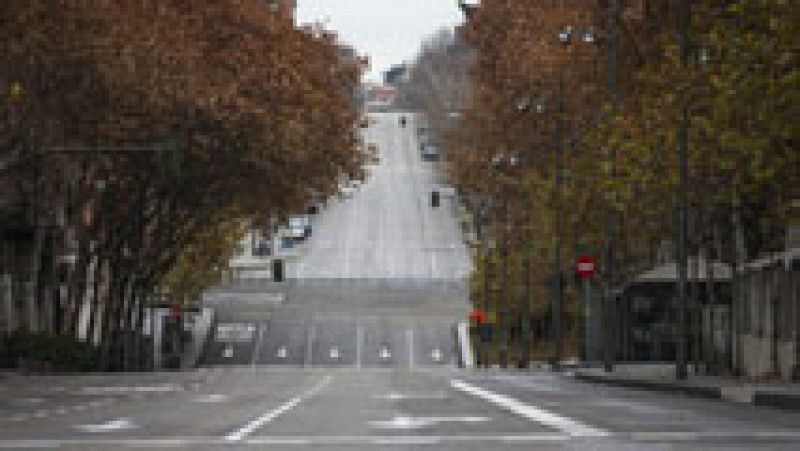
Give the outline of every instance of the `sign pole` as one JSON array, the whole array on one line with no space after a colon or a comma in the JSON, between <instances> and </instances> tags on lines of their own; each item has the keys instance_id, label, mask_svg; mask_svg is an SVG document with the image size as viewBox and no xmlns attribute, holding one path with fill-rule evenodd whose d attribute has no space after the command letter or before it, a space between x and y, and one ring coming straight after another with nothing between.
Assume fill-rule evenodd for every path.
<instances>
[{"instance_id":1,"label":"sign pole","mask_svg":"<svg viewBox=\"0 0 800 451\"><path fill-rule=\"evenodd\" d=\"M591 287L589 278L584 278L583 281L584 288L585 310L584 340L584 361L588 361L590 356L591 330L591 319L592 315L591 302Z\"/></svg>"},{"instance_id":2,"label":"sign pole","mask_svg":"<svg viewBox=\"0 0 800 451\"><path fill-rule=\"evenodd\" d=\"M589 356L590 342L591 318L592 314L591 309L591 280L595 273L596 267L596 263L591 255L585 253L576 260L575 268L577 275L582 279L583 283L585 308L584 313L585 313L583 354L584 360L588 360Z\"/></svg>"}]
</instances>

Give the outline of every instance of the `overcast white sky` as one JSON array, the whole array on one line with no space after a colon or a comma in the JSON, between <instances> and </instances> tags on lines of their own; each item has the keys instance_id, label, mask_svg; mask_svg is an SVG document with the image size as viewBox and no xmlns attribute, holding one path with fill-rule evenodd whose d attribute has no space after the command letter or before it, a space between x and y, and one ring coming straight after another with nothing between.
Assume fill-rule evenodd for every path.
<instances>
[{"instance_id":1,"label":"overcast white sky","mask_svg":"<svg viewBox=\"0 0 800 451\"><path fill-rule=\"evenodd\" d=\"M298 24L322 21L327 29L336 31L342 41L355 47L358 53L368 55L372 61L371 70L365 78L374 81L380 80L382 72L394 64L413 60L423 39L443 27L451 27L463 20L455 0L298 0L297 17Z\"/></svg>"}]
</instances>

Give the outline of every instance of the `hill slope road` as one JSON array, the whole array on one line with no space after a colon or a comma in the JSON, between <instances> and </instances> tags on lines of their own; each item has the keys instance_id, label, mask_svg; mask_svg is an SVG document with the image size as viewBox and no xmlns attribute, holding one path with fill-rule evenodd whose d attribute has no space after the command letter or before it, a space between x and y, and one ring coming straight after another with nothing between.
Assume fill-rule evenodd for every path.
<instances>
[{"instance_id":1,"label":"hill slope road","mask_svg":"<svg viewBox=\"0 0 800 451\"><path fill-rule=\"evenodd\" d=\"M222 328L232 326L253 331L233 340L218 335L207 352L206 364L240 364L255 363L301 365L389 366L446 365L456 361L454 325L465 318L468 309L466 283L470 268L469 252L463 242L456 215L456 199L446 197L436 209L430 205L431 191L440 186L437 163L421 161L417 129L423 124L415 114L382 113L371 115L371 126L363 131L364 143L377 145L380 161L368 167L368 178L348 195L332 198L312 219L313 235L297 247L297 255L286 262L288 281L282 282L252 281L221 287L210 294L222 300L215 305ZM406 116L406 127L400 125L400 116Z\"/></svg>"}]
</instances>

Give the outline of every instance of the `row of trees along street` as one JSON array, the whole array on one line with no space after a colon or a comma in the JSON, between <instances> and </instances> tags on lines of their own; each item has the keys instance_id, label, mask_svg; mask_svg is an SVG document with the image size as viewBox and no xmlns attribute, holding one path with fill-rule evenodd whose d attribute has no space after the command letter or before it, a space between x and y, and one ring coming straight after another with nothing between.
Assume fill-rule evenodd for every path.
<instances>
[{"instance_id":1,"label":"row of trees along street","mask_svg":"<svg viewBox=\"0 0 800 451\"><path fill-rule=\"evenodd\" d=\"M166 292L173 303L215 282L240 238L244 218L281 217L305 207L312 197L334 193L339 177L360 178L362 154L355 130L358 112L353 100L361 69L360 62L328 32L315 28L295 29L292 19L271 11L266 2L255 0L208 0L200 2L173 0L65 2L35 0L9 3L0 12L0 85L4 94L0 124L0 211L2 215L2 253L3 296L13 296L14 313L4 312L6 330L45 331L100 345L108 368L137 368L144 364L142 337L145 309L153 294Z\"/></svg>"},{"instance_id":2,"label":"row of trees along street","mask_svg":"<svg viewBox=\"0 0 800 451\"><path fill-rule=\"evenodd\" d=\"M799 197L800 154L797 150L800 67L795 43L800 19L797 2L778 0L697 0L692 2L664 0L544 1L482 0L478 8L470 8L456 39L469 45L474 53L468 60L435 69L428 56L437 52L455 61L459 46L441 45L427 49L411 71L409 91L423 91L421 98L438 99L427 91L450 70L465 74L469 80L458 96L457 114L446 104L422 105L435 123L449 123L435 138L443 141L448 175L466 194L480 230L471 289L474 305L498 316L492 359L505 360L529 352L515 337L529 344L531 331L536 337L534 356L553 359L578 354L584 311L578 284L572 283L573 263L580 252L591 252L598 261L606 307L613 294L645 269L653 267L659 254L686 255L698 255L736 265L769 251L779 251ZM614 310L608 306L602 317L606 343L614 343ZM687 332L677 331L678 345Z\"/></svg>"}]
</instances>

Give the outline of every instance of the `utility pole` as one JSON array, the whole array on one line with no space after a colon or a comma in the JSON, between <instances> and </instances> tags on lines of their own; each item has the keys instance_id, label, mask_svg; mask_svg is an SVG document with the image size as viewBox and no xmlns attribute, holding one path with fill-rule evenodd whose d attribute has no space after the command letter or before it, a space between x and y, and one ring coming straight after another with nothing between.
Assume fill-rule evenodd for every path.
<instances>
[{"instance_id":1,"label":"utility pole","mask_svg":"<svg viewBox=\"0 0 800 451\"><path fill-rule=\"evenodd\" d=\"M676 379L687 379L687 345L686 326L687 292L688 198L688 104L689 100L686 90L688 86L683 86L684 92L680 93L681 113L677 131L677 137L679 168L679 190L678 199L679 205L678 262L678 279L676 361ZM688 65L691 47L689 32L691 17L691 0L680 0L678 15L678 25L681 67L684 72L688 69Z\"/></svg>"},{"instance_id":2,"label":"utility pole","mask_svg":"<svg viewBox=\"0 0 800 451\"><path fill-rule=\"evenodd\" d=\"M614 313L615 308L614 285L614 259L616 227L615 199L608 199L614 201L608 206L607 215L607 239L605 255L605 290L602 309L604 321L603 333L604 341L604 371L611 372L613 368L615 346ZM621 9L620 0L610 0L610 21L607 76L608 88L611 95L613 112L617 112L619 101L619 92L617 78L617 69L619 50L619 30L621 18ZM610 170L609 177L613 179L616 175L615 160L615 149L609 145L609 164Z\"/></svg>"}]
</instances>

